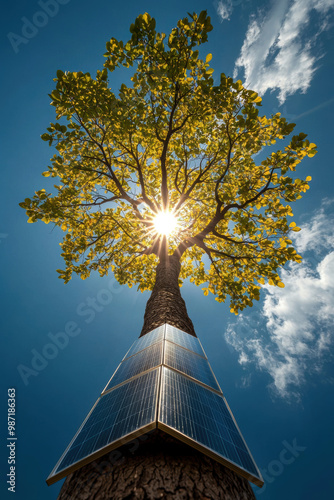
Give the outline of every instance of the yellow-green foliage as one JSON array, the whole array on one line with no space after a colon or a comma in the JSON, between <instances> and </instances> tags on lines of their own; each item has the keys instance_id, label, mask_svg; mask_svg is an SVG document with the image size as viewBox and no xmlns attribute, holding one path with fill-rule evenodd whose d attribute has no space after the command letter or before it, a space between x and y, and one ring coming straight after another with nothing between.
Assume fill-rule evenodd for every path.
<instances>
[{"instance_id":1,"label":"yellow-green foliage","mask_svg":"<svg viewBox=\"0 0 334 500\"><path fill-rule=\"evenodd\" d=\"M132 35L127 44L112 38L107 44L106 60L102 71L98 71L95 79L88 74L57 71L56 89L50 94L58 119L41 138L56 146L57 151L47 172L42 175L57 178L56 192L37 191L34 197L21 203L32 223L39 219L56 224L66 233L61 245L66 266L59 276L68 282L75 271L84 279L95 269L103 276L111 269L120 283L137 284L140 290L152 289L159 252L156 235L152 231L152 215L167 207L177 213L181 223L180 230L169 239L168 253L178 253L182 262L181 280L188 276L197 285L204 285L204 294L213 293L220 302L231 297L231 310L236 313L259 298L260 284L266 282L283 287L277 272L287 261L301 261L288 238L290 230L297 231L296 223L289 223L287 217L292 215L290 205L306 191L311 178L295 179L291 175L303 157L315 155L315 145L308 142L304 133L293 137L287 146L273 152L260 163L256 163L256 153L288 136L295 127L278 114L270 117L260 116L261 97L255 92L245 89L240 81L234 81L222 74L219 85L214 85L210 53L201 61L197 47L207 40L207 34L212 28L209 17L204 12L180 20L169 36L155 32L155 21L147 14L139 16L129 29ZM116 96L109 87L108 75L121 66L127 67L132 75L130 86L122 85Z\"/></svg>"}]
</instances>

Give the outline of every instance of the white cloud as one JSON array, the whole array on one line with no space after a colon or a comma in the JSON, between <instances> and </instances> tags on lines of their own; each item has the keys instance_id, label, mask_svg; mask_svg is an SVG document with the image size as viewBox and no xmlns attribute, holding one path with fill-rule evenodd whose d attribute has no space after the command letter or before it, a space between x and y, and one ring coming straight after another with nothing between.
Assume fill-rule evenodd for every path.
<instances>
[{"instance_id":1,"label":"white cloud","mask_svg":"<svg viewBox=\"0 0 334 500\"><path fill-rule=\"evenodd\" d=\"M314 251L315 253L319 253L324 249L328 250L329 249L334 248L334 231L330 228L328 228L328 217L326 213L334 202L334 200L324 199L321 207L315 216L311 218L309 222L303 225L303 231L296 234L295 241L296 248L299 252Z\"/></svg>"},{"instance_id":2,"label":"white cloud","mask_svg":"<svg viewBox=\"0 0 334 500\"><path fill-rule=\"evenodd\" d=\"M242 314L235 323L228 326L225 336L228 343L236 349L239 355L239 363L243 365L255 364L258 369L267 372L272 380L271 387L282 397L298 396L299 389L305 381L307 375L321 371L323 364L327 359L334 339L333 325L334 317L334 217L325 213L326 204L310 220L295 237L295 247L307 255L302 265L292 264L288 270L282 270L281 277L285 285L284 289L264 285L265 297L260 311L256 314Z\"/></svg>"},{"instance_id":3,"label":"white cloud","mask_svg":"<svg viewBox=\"0 0 334 500\"><path fill-rule=\"evenodd\" d=\"M226 20L230 20L230 17L233 11L233 4L232 0L225 0L224 2L220 0L217 5L217 12L221 20L222 21Z\"/></svg>"},{"instance_id":4,"label":"white cloud","mask_svg":"<svg viewBox=\"0 0 334 500\"><path fill-rule=\"evenodd\" d=\"M326 17L330 9L334 8L334 0L282 0L274 3L272 9L265 15L260 13L252 18L242 47L240 55L235 64L234 77L236 78L240 68L244 68L245 86L263 94L268 90L278 91L278 98L281 104L285 101L288 95L292 95L298 91L305 93L309 87L314 74L317 69L317 62L321 56L313 54L315 43L319 35L323 30L328 29L328 21ZM311 38L307 34L311 24L311 16L315 12L317 19L316 24L312 19L312 26L313 34Z\"/></svg>"}]
</instances>

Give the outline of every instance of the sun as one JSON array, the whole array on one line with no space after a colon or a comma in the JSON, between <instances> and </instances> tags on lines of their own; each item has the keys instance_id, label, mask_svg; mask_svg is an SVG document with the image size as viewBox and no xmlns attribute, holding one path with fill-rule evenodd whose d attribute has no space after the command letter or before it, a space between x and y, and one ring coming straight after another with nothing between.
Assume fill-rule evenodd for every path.
<instances>
[{"instance_id":1,"label":"sun","mask_svg":"<svg viewBox=\"0 0 334 500\"><path fill-rule=\"evenodd\" d=\"M178 222L178 221L174 214L170 212L166 211L159 212L155 217L154 216L153 222L155 230L157 233L163 235L168 236L177 228Z\"/></svg>"}]
</instances>

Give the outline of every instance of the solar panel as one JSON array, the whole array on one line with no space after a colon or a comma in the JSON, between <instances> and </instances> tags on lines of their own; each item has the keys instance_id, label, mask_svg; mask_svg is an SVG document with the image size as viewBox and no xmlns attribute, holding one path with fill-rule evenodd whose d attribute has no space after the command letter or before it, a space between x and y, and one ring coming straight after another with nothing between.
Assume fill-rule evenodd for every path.
<instances>
[{"instance_id":1,"label":"solar panel","mask_svg":"<svg viewBox=\"0 0 334 500\"><path fill-rule=\"evenodd\" d=\"M138 374L161 364L162 360L162 352L163 342L159 342L122 361L104 391L104 392L124 381L129 379Z\"/></svg>"},{"instance_id":2,"label":"solar panel","mask_svg":"<svg viewBox=\"0 0 334 500\"><path fill-rule=\"evenodd\" d=\"M164 360L164 364L165 364L186 374L219 391L220 389L212 372L208 362L206 359L175 344L165 341Z\"/></svg>"},{"instance_id":3,"label":"solar panel","mask_svg":"<svg viewBox=\"0 0 334 500\"><path fill-rule=\"evenodd\" d=\"M259 472L225 402L224 397L169 369L164 366L160 400L159 415L158 420L163 424L201 445L215 455L221 457L223 463L232 462L237 470L257 484L262 485L263 481Z\"/></svg>"},{"instance_id":4,"label":"solar panel","mask_svg":"<svg viewBox=\"0 0 334 500\"><path fill-rule=\"evenodd\" d=\"M166 327L165 339L175 343L202 356L206 357L198 338L193 336L178 329L172 326L167 324Z\"/></svg>"},{"instance_id":5,"label":"solar panel","mask_svg":"<svg viewBox=\"0 0 334 500\"><path fill-rule=\"evenodd\" d=\"M95 457L100 455L99 450L103 450L103 454L112 449L111 445L121 438L124 444L124 436L130 435L141 428L145 428L153 423L150 428L155 427L160 369L156 369L134 379L99 398L97 402L47 480L49 485L81 466L79 462L91 455L91 462Z\"/></svg>"},{"instance_id":6,"label":"solar panel","mask_svg":"<svg viewBox=\"0 0 334 500\"><path fill-rule=\"evenodd\" d=\"M129 350L126 355L124 359L129 357L135 354L153 344L160 341L164 338L165 325L161 325L161 326L153 330L145 335L134 342Z\"/></svg>"},{"instance_id":7,"label":"solar panel","mask_svg":"<svg viewBox=\"0 0 334 500\"><path fill-rule=\"evenodd\" d=\"M159 427L212 457L253 482L259 486L263 486L263 479L244 441L211 369L202 347L198 339L166 323L135 341L110 380L101 396L98 400L48 478L46 483L51 484L77 469L129 441L135 437L154 428Z\"/></svg>"}]
</instances>

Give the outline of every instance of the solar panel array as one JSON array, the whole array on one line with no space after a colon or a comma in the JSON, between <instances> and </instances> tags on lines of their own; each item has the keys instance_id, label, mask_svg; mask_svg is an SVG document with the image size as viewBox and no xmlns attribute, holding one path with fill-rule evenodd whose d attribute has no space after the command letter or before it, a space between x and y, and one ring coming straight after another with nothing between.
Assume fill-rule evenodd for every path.
<instances>
[{"instance_id":1,"label":"solar panel array","mask_svg":"<svg viewBox=\"0 0 334 500\"><path fill-rule=\"evenodd\" d=\"M260 484L262 480L261 475L256 466L229 410L198 338L190 335L167 324L161 326L135 341L120 364L96 403L47 480L49 485L111 449L119 446L134 435L159 426L189 443L196 442L202 450L224 463L228 462L243 475Z\"/></svg>"}]
</instances>

